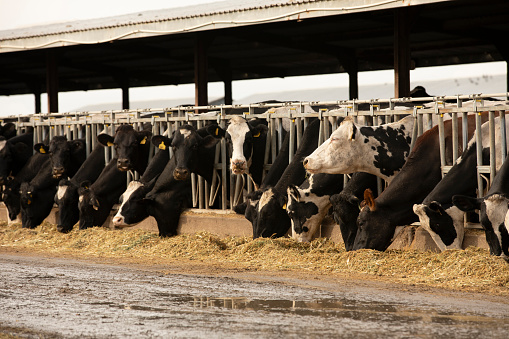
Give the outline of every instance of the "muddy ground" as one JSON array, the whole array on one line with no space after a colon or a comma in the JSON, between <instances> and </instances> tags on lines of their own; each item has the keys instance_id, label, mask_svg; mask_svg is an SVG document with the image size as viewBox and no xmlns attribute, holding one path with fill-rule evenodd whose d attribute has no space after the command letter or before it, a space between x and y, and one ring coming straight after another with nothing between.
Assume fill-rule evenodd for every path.
<instances>
[{"instance_id":1,"label":"muddy ground","mask_svg":"<svg viewBox=\"0 0 509 339\"><path fill-rule=\"evenodd\" d=\"M24 252L4 247L0 249L0 333L9 336L35 338L175 337L196 338L253 337L270 338L290 337L327 338L331 337L364 338L388 337L399 338L419 337L430 338L468 338L477 337L506 338L509 330L509 300L504 297L480 293L469 293L428 287L395 284L387 279L362 276L335 276L289 271L245 271L229 267L184 261L177 263L148 263L141 260L90 258L82 258L33 252Z\"/></svg>"}]
</instances>

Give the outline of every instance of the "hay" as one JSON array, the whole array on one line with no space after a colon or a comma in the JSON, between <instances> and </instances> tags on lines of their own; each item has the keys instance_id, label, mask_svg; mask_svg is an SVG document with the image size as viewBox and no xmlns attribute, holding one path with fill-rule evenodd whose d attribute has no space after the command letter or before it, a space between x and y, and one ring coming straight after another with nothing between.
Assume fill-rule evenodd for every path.
<instances>
[{"instance_id":1,"label":"hay","mask_svg":"<svg viewBox=\"0 0 509 339\"><path fill-rule=\"evenodd\" d=\"M441 287L464 290L509 295L509 266L503 259L489 255L487 250L471 247L465 250L450 250L440 253L405 250L394 250L383 252L368 250L346 252L343 245L324 239L318 239L308 244L300 243L288 238L274 239L252 239L245 237L228 237L224 238L208 233L185 234L170 238L159 238L156 234L142 230L119 231L96 227L82 231L74 230L67 234L58 233L54 225L46 223L33 230L23 229L18 225L8 225L0 222L0 246L5 248L24 249L80 256L141 259L155 263L174 262L184 259L214 265L223 265L244 270L256 270L310 272L317 274L338 275L367 275L371 277L384 277L401 283Z\"/></svg>"}]
</instances>

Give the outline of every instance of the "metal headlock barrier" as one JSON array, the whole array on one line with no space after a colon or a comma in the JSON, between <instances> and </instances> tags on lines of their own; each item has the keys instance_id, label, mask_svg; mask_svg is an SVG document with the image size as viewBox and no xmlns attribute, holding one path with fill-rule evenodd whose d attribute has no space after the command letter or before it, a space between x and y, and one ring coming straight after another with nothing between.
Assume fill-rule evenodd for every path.
<instances>
[{"instance_id":1,"label":"metal headlock barrier","mask_svg":"<svg viewBox=\"0 0 509 339\"><path fill-rule=\"evenodd\" d=\"M447 117L452 119L453 132L452 137L454 162L458 157L458 145L465 149L468 142L466 130L468 129L466 117L469 113L489 112L490 131L491 161L489 165L484 165L480 155L482 150L481 121L480 113L476 115L478 158L478 175L479 197L484 191L482 176L488 173L492 181L495 174L495 112L498 111L503 122L499 127L502 140L506 139L505 120L505 111L509 109L508 101L509 93L498 93L417 98L325 101L327 102L302 102L264 103L244 105L184 106L170 108L39 114L24 116L11 116L3 120L16 122L18 131L22 132L28 127L33 127L35 144L56 135L65 135L70 139L85 138L87 157L95 145L99 133L114 133L116 126L123 124L131 124L137 131L149 127L154 135L166 133L170 135L184 124L194 124L197 129L209 123L216 123L225 130L230 117L241 115L248 119L258 118L267 120L268 126L263 171L264 177L274 161L283 142L283 129L290 133L289 162L293 159L295 152L300 145L303 133L311 118L318 118L320 122L318 145L324 142L338 126L338 117L352 116L355 122L367 125L377 125L396 121L407 115L413 115L417 122L414 126L412 146L418 136L435 125L439 125L441 162L442 174L446 174L452 166L446 163L444 121ZM222 139L216 146L213 179L209 184L202 177L192 174L192 188L193 204L194 208L209 209L219 197L222 210L231 209L243 199L243 192L253 190L253 183L245 176L231 174L229 170L226 140ZM108 163L116 155L112 146L105 154ZM137 179L140 175L127 173L126 181ZM506 143L502 141L501 145L504 158L507 153ZM458 132L461 126L464 137L460 141ZM150 158L155 154L156 148L151 146ZM458 127L458 117L462 117L462 124ZM383 187L383 183L379 179L379 192ZM492 98L500 100L493 103ZM345 175L346 182L349 175Z\"/></svg>"}]
</instances>

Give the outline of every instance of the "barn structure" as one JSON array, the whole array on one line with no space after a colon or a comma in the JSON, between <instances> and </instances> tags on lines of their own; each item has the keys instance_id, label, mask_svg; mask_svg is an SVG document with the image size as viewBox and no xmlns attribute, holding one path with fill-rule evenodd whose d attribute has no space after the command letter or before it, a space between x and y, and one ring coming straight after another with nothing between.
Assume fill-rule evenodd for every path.
<instances>
[{"instance_id":1,"label":"barn structure","mask_svg":"<svg viewBox=\"0 0 509 339\"><path fill-rule=\"evenodd\" d=\"M129 108L129 88L160 85L195 84L195 105L208 104L207 82L224 81L225 104L232 102L232 81L247 79L338 73L349 73L349 99L358 98L358 72L394 69L396 98L408 96L410 89L410 69L421 67L509 60L509 50L504 39L509 33L509 2L502 0L464 0L460 1L426 0L230 0L195 6L136 13L115 17L26 28L0 32L0 95L35 94L35 112L41 112L41 93L48 94L48 112L59 112L58 92L121 88L123 108Z\"/></svg>"}]
</instances>

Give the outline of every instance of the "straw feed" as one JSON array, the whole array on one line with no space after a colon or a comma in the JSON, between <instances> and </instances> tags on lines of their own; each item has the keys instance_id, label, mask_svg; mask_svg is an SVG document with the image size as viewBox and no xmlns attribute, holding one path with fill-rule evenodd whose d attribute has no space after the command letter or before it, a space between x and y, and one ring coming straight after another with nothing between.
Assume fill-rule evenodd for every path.
<instances>
[{"instance_id":1,"label":"straw feed","mask_svg":"<svg viewBox=\"0 0 509 339\"><path fill-rule=\"evenodd\" d=\"M509 264L500 258L489 255L488 250L471 247L465 250L450 250L440 253L405 250L392 250L384 252L365 250L346 252L343 245L322 238L309 243L299 243L290 238L270 239L252 239L244 237L228 237L224 238L208 233L185 234L170 238L160 238L154 233L142 230L113 230L97 227L82 231L74 230L67 234L57 233L55 225L44 223L34 230L22 229L19 224L11 225L0 223L0 246L5 250L11 249L42 252L83 257L128 258L132 261L159 264L187 261L244 270L289 271L337 276L361 275L369 279L381 277L400 283L448 288L469 291L509 295Z\"/></svg>"}]
</instances>

